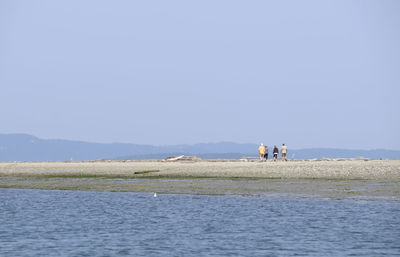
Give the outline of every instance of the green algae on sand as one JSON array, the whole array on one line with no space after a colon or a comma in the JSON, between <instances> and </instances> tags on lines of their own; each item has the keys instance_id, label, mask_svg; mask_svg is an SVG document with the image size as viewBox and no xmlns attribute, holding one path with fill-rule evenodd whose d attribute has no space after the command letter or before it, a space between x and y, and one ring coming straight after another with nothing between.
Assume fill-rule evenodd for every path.
<instances>
[{"instance_id":1,"label":"green algae on sand","mask_svg":"<svg viewBox=\"0 0 400 257\"><path fill-rule=\"evenodd\" d=\"M149 179L143 178L103 178L99 179L95 177L87 178L68 178L64 177L52 178L42 178L26 177L20 178L0 177L0 188L18 188L41 189L72 190L98 191L121 192L156 192L166 194L190 194L213 195L261 195L280 194L293 196L319 198L344 199L387 199L400 201L399 182L360 181L356 180L347 181L317 180L260 179L254 180L250 179L220 179L216 178L210 179L205 178L197 179L193 179L187 178L183 179L169 178L158 179L154 178Z\"/></svg>"}]
</instances>

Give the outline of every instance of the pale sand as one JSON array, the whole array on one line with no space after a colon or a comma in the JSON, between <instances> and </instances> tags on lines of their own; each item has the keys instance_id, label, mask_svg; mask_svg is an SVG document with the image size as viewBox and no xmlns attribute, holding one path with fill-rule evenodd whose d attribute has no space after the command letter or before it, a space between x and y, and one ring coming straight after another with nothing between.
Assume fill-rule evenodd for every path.
<instances>
[{"instance_id":1,"label":"pale sand","mask_svg":"<svg viewBox=\"0 0 400 257\"><path fill-rule=\"evenodd\" d=\"M347 160L345 161L322 161L254 162L222 161L175 162L147 161L109 161L87 162L37 162L15 163L0 163L0 176L73 176L79 176L86 177L90 176L111 177L141 177L145 176L178 177L196 177L229 178L233 177L240 178L274 178L297 179L352 179L381 180L400 180L400 160L372 160L368 161L360 160ZM134 172L147 171L149 170L159 171L138 175Z\"/></svg>"},{"instance_id":2,"label":"pale sand","mask_svg":"<svg viewBox=\"0 0 400 257\"><path fill-rule=\"evenodd\" d=\"M131 161L77 162L49 162L27 163L0 163L0 187L9 188L54 189L134 192L183 193L187 194L230 195L293 195L297 197L318 197L339 199L400 200L400 160L354 161L316 161L260 162L216 161L184 162ZM144 171L154 171L149 173L135 174Z\"/></svg>"}]
</instances>

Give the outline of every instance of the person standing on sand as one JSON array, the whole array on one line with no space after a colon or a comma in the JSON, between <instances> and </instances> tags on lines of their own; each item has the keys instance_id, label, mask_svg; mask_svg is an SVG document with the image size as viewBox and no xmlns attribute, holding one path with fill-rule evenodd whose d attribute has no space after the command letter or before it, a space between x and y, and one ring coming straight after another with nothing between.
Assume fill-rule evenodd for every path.
<instances>
[{"instance_id":1,"label":"person standing on sand","mask_svg":"<svg viewBox=\"0 0 400 257\"><path fill-rule=\"evenodd\" d=\"M268 152L269 154L268 149L267 145L265 145L265 149L264 158L267 162L268 158Z\"/></svg>"},{"instance_id":2,"label":"person standing on sand","mask_svg":"<svg viewBox=\"0 0 400 257\"><path fill-rule=\"evenodd\" d=\"M276 145L274 145L273 154L274 161L276 161L278 157L279 150Z\"/></svg>"},{"instance_id":3,"label":"person standing on sand","mask_svg":"<svg viewBox=\"0 0 400 257\"><path fill-rule=\"evenodd\" d=\"M287 153L287 147L284 143L281 148L281 152L282 160L283 160L287 161L286 157Z\"/></svg>"},{"instance_id":4,"label":"person standing on sand","mask_svg":"<svg viewBox=\"0 0 400 257\"><path fill-rule=\"evenodd\" d=\"M259 153L259 157L262 162L265 152L265 148L263 144L262 142L258 149Z\"/></svg>"}]
</instances>

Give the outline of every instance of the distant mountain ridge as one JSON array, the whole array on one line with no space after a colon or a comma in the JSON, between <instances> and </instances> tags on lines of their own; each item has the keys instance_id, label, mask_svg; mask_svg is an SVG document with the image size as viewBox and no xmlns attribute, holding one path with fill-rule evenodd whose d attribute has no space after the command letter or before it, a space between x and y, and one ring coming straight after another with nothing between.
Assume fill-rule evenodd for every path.
<instances>
[{"instance_id":1,"label":"distant mountain ridge","mask_svg":"<svg viewBox=\"0 0 400 257\"><path fill-rule=\"evenodd\" d=\"M169 156L174 156L183 154L188 155L196 155L204 159L237 159L244 156L257 156L258 144L242 144L229 142L211 143L205 143L189 145L154 146L150 145L117 143L107 144L55 139L41 139L31 135L25 134L0 134L0 161L4 162L21 161L55 161L113 159L115 160L124 159L163 159ZM400 159L400 151L379 149L375 150L358 150L336 149L321 148L309 149L289 149L288 157L296 159L343 158L356 158L361 157L375 159Z\"/></svg>"}]
</instances>

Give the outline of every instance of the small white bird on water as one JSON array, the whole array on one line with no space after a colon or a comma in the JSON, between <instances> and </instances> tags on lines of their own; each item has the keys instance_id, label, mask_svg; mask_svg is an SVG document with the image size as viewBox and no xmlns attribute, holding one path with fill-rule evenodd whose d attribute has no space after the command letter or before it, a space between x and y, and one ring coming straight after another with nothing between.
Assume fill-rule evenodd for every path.
<instances>
[{"instance_id":1,"label":"small white bird on water","mask_svg":"<svg viewBox=\"0 0 400 257\"><path fill-rule=\"evenodd\" d=\"M155 191L153 196L156 197L157 197L157 193Z\"/></svg>"}]
</instances>

